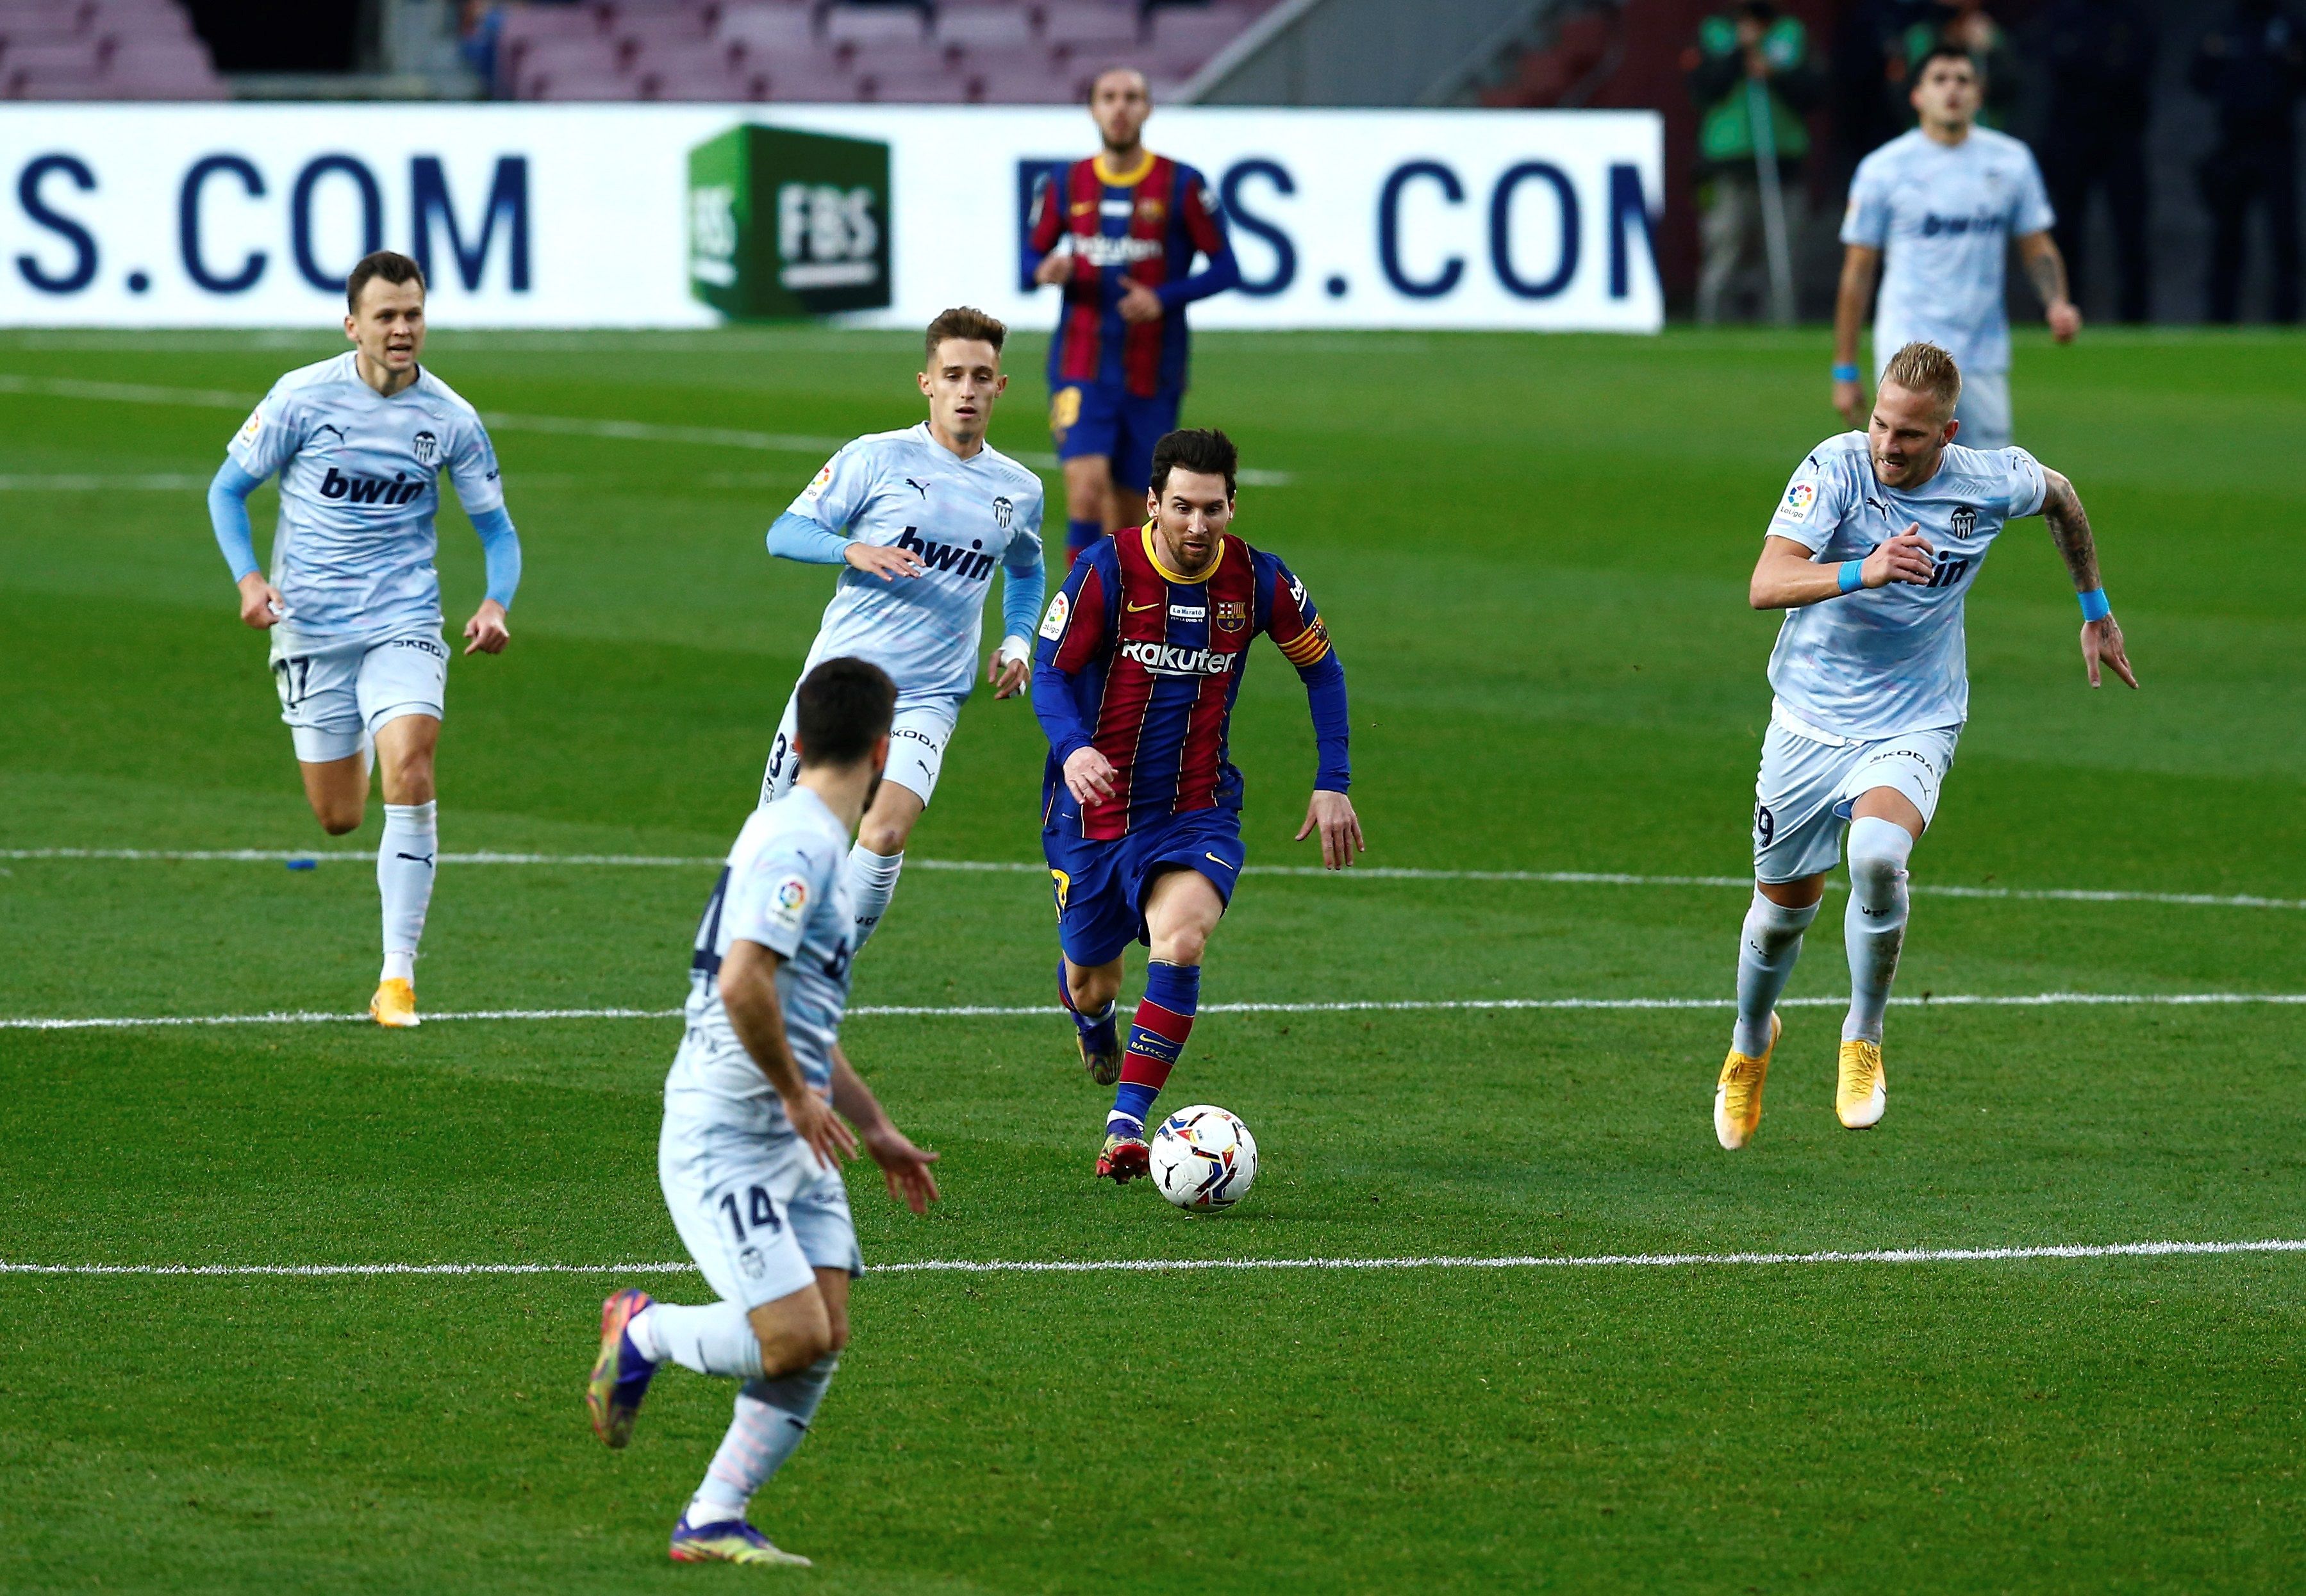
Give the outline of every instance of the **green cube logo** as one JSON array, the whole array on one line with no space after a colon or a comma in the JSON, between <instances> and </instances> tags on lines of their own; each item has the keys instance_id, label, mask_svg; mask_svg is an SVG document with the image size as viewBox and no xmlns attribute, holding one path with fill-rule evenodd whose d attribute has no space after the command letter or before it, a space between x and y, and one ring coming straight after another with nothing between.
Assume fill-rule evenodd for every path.
<instances>
[{"instance_id":1,"label":"green cube logo","mask_svg":"<svg viewBox=\"0 0 2306 1596\"><path fill-rule=\"evenodd\" d=\"M736 320L787 320L891 305L889 149L884 142L748 124L731 129L691 150L688 159L690 286L695 296Z\"/></svg>"}]
</instances>

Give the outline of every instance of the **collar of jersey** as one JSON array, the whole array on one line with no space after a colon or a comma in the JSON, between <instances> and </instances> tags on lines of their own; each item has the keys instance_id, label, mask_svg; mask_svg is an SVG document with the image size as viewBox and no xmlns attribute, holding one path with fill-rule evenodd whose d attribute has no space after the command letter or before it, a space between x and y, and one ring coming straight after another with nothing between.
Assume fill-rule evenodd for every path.
<instances>
[{"instance_id":1,"label":"collar of jersey","mask_svg":"<svg viewBox=\"0 0 2306 1596\"><path fill-rule=\"evenodd\" d=\"M1093 158L1094 168L1101 182L1110 186L1132 186L1143 180L1149 172L1157 158L1149 150L1145 150L1137 167L1127 173L1117 172L1109 166L1103 152Z\"/></svg>"},{"instance_id":2,"label":"collar of jersey","mask_svg":"<svg viewBox=\"0 0 2306 1596\"><path fill-rule=\"evenodd\" d=\"M936 437L928 422L918 422L913 430L918 440L933 449L946 461L958 467L969 468L986 457L992 448L988 442L982 442L976 455L962 457L945 446Z\"/></svg>"},{"instance_id":3,"label":"collar of jersey","mask_svg":"<svg viewBox=\"0 0 2306 1596\"><path fill-rule=\"evenodd\" d=\"M1180 575L1166 566L1157 552L1153 524L1148 521L1142 528L1143 548L1149 561L1165 580L1179 585L1199 585L1211 580L1222 564L1225 552L1225 540L1221 534L1217 557L1207 569L1198 576L1191 577Z\"/></svg>"}]
</instances>

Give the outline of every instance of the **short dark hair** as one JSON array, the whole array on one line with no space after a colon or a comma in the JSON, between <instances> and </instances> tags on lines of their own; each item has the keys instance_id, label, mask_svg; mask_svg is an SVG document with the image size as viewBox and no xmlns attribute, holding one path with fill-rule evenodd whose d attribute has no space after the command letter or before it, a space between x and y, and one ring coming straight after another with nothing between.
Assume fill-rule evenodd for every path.
<instances>
[{"instance_id":1,"label":"short dark hair","mask_svg":"<svg viewBox=\"0 0 2306 1596\"><path fill-rule=\"evenodd\" d=\"M1970 67L1974 76L1983 80L1984 71L1977 57L1968 49L1950 42L1942 41L1931 47L1914 68L1914 80L1917 84L1933 62L1942 59L1957 60Z\"/></svg>"},{"instance_id":2,"label":"short dark hair","mask_svg":"<svg viewBox=\"0 0 2306 1596\"><path fill-rule=\"evenodd\" d=\"M360 294L370 281L380 278L396 286L414 282L422 292L427 290L423 272L418 262L407 256L395 252L380 250L368 254L356 263L346 279L346 300L349 312L357 315Z\"/></svg>"},{"instance_id":3,"label":"short dark hair","mask_svg":"<svg viewBox=\"0 0 2306 1596\"><path fill-rule=\"evenodd\" d=\"M924 350L928 363L935 363L941 342L952 339L988 342L999 354L1008 332L1005 324L989 314L970 307L955 307L945 310L927 325Z\"/></svg>"},{"instance_id":4,"label":"short dark hair","mask_svg":"<svg viewBox=\"0 0 2306 1596\"><path fill-rule=\"evenodd\" d=\"M802 767L850 765L866 757L891 729L897 690L892 679L877 666L855 657L840 657L823 661L808 672L798 689L798 728Z\"/></svg>"},{"instance_id":5,"label":"short dark hair","mask_svg":"<svg viewBox=\"0 0 2306 1596\"><path fill-rule=\"evenodd\" d=\"M1099 68L1087 81L1081 90L1084 104L1093 105L1097 86L1106 78L1117 73L1127 73L1136 77L1143 87L1146 97L1149 103L1151 96L1149 79L1142 69L1127 64L1115 62Z\"/></svg>"},{"instance_id":6,"label":"short dark hair","mask_svg":"<svg viewBox=\"0 0 2306 1596\"><path fill-rule=\"evenodd\" d=\"M1214 429L1185 429L1171 431L1158 440L1152 454L1149 484L1157 497L1166 491L1166 481L1173 468L1223 476L1228 500L1234 497L1238 460L1237 448L1224 431Z\"/></svg>"}]
</instances>

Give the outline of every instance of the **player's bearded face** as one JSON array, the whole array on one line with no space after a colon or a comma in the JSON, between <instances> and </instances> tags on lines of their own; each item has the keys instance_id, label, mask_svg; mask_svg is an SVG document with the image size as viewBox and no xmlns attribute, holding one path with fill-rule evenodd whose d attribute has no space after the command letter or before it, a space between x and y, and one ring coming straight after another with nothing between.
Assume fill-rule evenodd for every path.
<instances>
[{"instance_id":1,"label":"player's bearded face","mask_svg":"<svg viewBox=\"0 0 2306 1596\"><path fill-rule=\"evenodd\" d=\"M1234 509L1223 475L1173 468L1153 507L1154 521L1166 561L1181 574L1197 575L1215 560Z\"/></svg>"},{"instance_id":2,"label":"player's bearded face","mask_svg":"<svg viewBox=\"0 0 2306 1596\"><path fill-rule=\"evenodd\" d=\"M1134 72L1123 70L1109 73L1094 86L1091 110L1106 149L1125 151L1135 145L1150 110L1149 97L1144 80Z\"/></svg>"},{"instance_id":3,"label":"player's bearded face","mask_svg":"<svg viewBox=\"0 0 2306 1596\"><path fill-rule=\"evenodd\" d=\"M1910 487L1926 481L1934 474L1945 445L1952 440L1956 426L1934 397L1884 383L1878 391L1867 431L1875 475L1887 487Z\"/></svg>"}]
</instances>

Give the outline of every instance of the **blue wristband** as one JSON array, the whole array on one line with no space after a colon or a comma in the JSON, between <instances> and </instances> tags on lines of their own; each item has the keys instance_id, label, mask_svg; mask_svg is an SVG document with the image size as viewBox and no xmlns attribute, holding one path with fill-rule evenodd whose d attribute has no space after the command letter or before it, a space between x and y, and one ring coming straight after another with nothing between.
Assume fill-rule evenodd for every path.
<instances>
[{"instance_id":1,"label":"blue wristband","mask_svg":"<svg viewBox=\"0 0 2306 1596\"><path fill-rule=\"evenodd\" d=\"M1855 363L1842 363L1834 365L1832 369L1832 377L1834 381L1857 382L1860 378L1859 369Z\"/></svg>"},{"instance_id":2,"label":"blue wristband","mask_svg":"<svg viewBox=\"0 0 2306 1596\"><path fill-rule=\"evenodd\" d=\"M1840 593L1847 594L1863 587L1863 559L1853 559L1841 563L1838 572L1838 583Z\"/></svg>"},{"instance_id":3,"label":"blue wristband","mask_svg":"<svg viewBox=\"0 0 2306 1596\"><path fill-rule=\"evenodd\" d=\"M2110 602L2102 588L2081 591L2078 595L2081 611L2086 622L2092 622L2105 619L2111 614Z\"/></svg>"}]
</instances>

